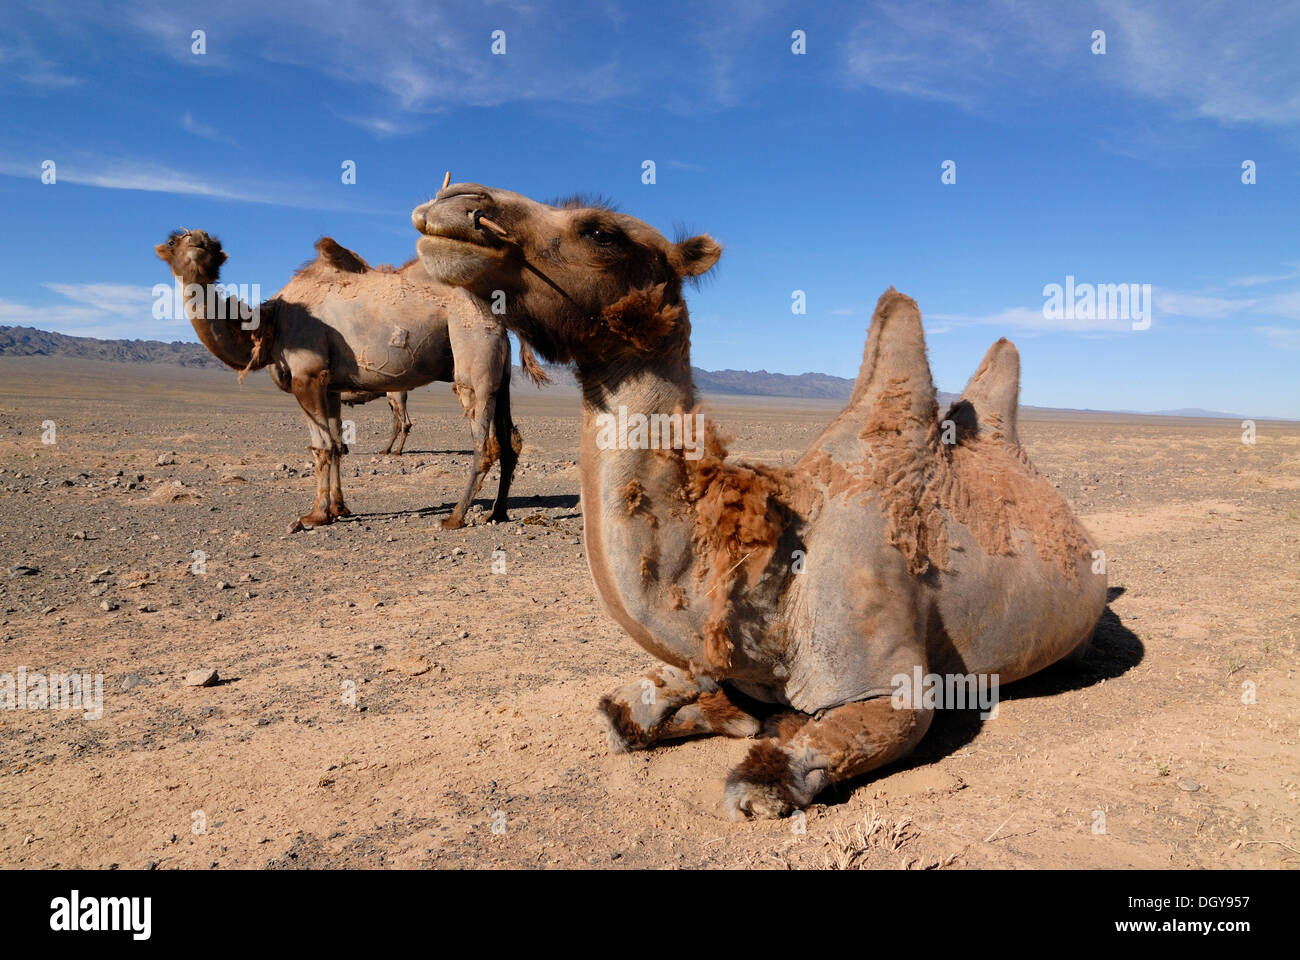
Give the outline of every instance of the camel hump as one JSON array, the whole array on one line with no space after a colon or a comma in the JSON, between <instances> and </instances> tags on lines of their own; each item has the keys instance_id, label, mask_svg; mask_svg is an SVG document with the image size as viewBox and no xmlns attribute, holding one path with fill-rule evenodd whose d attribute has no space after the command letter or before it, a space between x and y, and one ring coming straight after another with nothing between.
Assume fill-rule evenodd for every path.
<instances>
[{"instance_id":1,"label":"camel hump","mask_svg":"<svg viewBox=\"0 0 1300 960\"><path fill-rule=\"evenodd\" d=\"M1019 353L1014 343L1002 337L990 347L959 398L953 405L954 410L964 401L972 407L976 422L976 428L981 436L1004 439L1013 444L1018 444L1017 419L1020 373Z\"/></svg>"},{"instance_id":2,"label":"camel hump","mask_svg":"<svg viewBox=\"0 0 1300 960\"><path fill-rule=\"evenodd\" d=\"M920 310L913 299L897 291L891 286L879 299L870 325L862 363L849 406L861 409L869 415L874 428L899 430L918 429L926 432L935 421L937 412L934 388L926 352Z\"/></svg>"},{"instance_id":3,"label":"camel hump","mask_svg":"<svg viewBox=\"0 0 1300 960\"><path fill-rule=\"evenodd\" d=\"M343 247L330 237L322 237L316 242L315 247L321 259L330 266L341 271L356 273L366 273L372 268L356 253Z\"/></svg>"}]
</instances>

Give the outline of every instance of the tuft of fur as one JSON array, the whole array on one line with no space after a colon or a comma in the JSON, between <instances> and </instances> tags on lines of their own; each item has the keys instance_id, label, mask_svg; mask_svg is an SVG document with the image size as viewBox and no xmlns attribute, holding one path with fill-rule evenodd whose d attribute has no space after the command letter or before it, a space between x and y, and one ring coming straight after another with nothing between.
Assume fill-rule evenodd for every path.
<instances>
[{"instance_id":1,"label":"tuft of fur","mask_svg":"<svg viewBox=\"0 0 1300 960\"><path fill-rule=\"evenodd\" d=\"M667 283L635 289L602 310L601 320L605 328L630 347L633 352L644 355L663 348L665 340L675 333L680 334L684 308L681 303L666 303L665 296Z\"/></svg>"},{"instance_id":2,"label":"tuft of fur","mask_svg":"<svg viewBox=\"0 0 1300 960\"><path fill-rule=\"evenodd\" d=\"M521 368L527 377L536 385L540 387L549 384L552 380L541 365L533 351L527 343L520 339L520 356Z\"/></svg>"}]
</instances>

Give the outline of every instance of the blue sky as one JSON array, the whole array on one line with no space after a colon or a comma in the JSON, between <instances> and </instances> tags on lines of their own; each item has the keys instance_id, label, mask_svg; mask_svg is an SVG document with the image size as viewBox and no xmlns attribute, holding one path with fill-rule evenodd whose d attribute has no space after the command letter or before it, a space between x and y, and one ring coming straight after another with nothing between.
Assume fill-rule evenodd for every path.
<instances>
[{"instance_id":1,"label":"blue sky","mask_svg":"<svg viewBox=\"0 0 1300 960\"><path fill-rule=\"evenodd\" d=\"M438 187L443 172L545 199L578 191L601 193L669 234L678 222L713 235L727 247L715 278L692 296L695 362L702 367L855 375L872 304L891 283L921 303L937 385L959 390L992 340L1007 334L1022 350L1026 404L1140 410L1197 407L1300 419L1300 7L1294 3L768 3L340 2L280 5L237 1L193 12L176 3L7 3L0 17L0 321L89 336L194 339L188 325L150 318L151 286L169 278L151 248L176 226L216 232L231 255L225 278L275 291L327 233L373 262L402 262L414 253L409 211ZM1115 319L1062 321L1044 317L1044 286L1075 282L1151 284L1154 301L1150 330ZM792 291L806 292L807 314L791 314ZM492 31L505 30L506 54L492 55ZM44 160L56 161L57 183L40 182ZM356 185L341 183L343 161L356 162ZM641 183L643 160L656 162L656 184ZM806 31L806 54L792 53L792 31ZM195 29L206 31L206 54L191 52ZM1106 54L1092 54L1094 30L1105 30ZM941 183L943 162L956 164L956 184ZM1241 183L1245 160L1255 162L1256 184Z\"/></svg>"}]
</instances>

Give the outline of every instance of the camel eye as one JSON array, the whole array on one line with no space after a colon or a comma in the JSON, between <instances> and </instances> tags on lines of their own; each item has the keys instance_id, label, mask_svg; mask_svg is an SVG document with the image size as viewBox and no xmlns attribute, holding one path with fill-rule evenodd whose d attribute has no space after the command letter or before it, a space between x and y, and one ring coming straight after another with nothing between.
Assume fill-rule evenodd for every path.
<instances>
[{"instance_id":1,"label":"camel eye","mask_svg":"<svg viewBox=\"0 0 1300 960\"><path fill-rule=\"evenodd\" d=\"M174 247L175 243L175 239L169 239L168 244L169 247Z\"/></svg>"},{"instance_id":2,"label":"camel eye","mask_svg":"<svg viewBox=\"0 0 1300 960\"><path fill-rule=\"evenodd\" d=\"M612 246L617 243L619 238L617 232L596 228L592 228L586 234L592 241L601 246L606 247Z\"/></svg>"}]
</instances>

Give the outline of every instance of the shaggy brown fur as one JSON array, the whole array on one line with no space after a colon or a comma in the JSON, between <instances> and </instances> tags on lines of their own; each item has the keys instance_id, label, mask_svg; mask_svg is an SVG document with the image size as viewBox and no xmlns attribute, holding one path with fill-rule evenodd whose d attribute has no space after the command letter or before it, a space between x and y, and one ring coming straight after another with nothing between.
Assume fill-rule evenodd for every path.
<instances>
[{"instance_id":1,"label":"shaggy brown fur","mask_svg":"<svg viewBox=\"0 0 1300 960\"><path fill-rule=\"evenodd\" d=\"M776 742L764 740L754 743L745 759L730 771L726 781L728 787L744 784L753 785L758 789L765 789L778 797L788 808L795 805L790 789L791 773L790 759Z\"/></svg>"},{"instance_id":2,"label":"shaggy brown fur","mask_svg":"<svg viewBox=\"0 0 1300 960\"><path fill-rule=\"evenodd\" d=\"M689 324L683 324L683 306L679 303L670 303L665 301L667 284L660 284L652 287L633 290L617 301L603 309L601 319L606 329L639 356L669 348L670 339L680 345L689 343Z\"/></svg>"},{"instance_id":3,"label":"shaggy brown fur","mask_svg":"<svg viewBox=\"0 0 1300 960\"><path fill-rule=\"evenodd\" d=\"M702 457L694 461L681 457L684 475L683 493L695 512L693 539L696 547L694 577L710 598L710 613L703 636L706 665L720 670L731 666L733 646L728 627L735 587L743 581L754 587L771 560L789 515L780 495L786 486L778 472L770 468L726 463L727 452L714 424L706 422Z\"/></svg>"}]
</instances>

